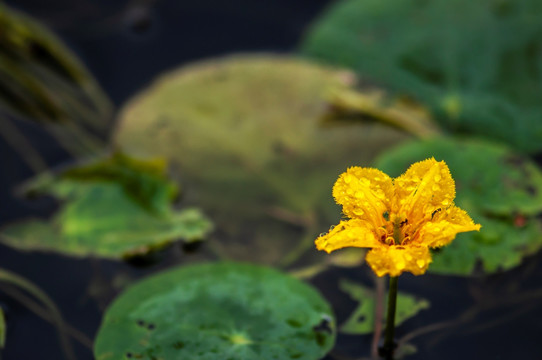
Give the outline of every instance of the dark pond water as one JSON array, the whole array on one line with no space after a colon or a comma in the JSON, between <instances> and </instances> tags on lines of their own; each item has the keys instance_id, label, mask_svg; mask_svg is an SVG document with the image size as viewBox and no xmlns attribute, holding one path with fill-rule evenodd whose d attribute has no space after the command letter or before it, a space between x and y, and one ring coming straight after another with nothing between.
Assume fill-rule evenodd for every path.
<instances>
[{"instance_id":1,"label":"dark pond water","mask_svg":"<svg viewBox=\"0 0 542 360\"><path fill-rule=\"evenodd\" d=\"M193 60L237 52L260 51L287 52L295 47L306 26L329 1L319 0L242 0L235 2L216 0L185 1L167 0L151 0L129 1L52 0L45 3L40 0L7 1L41 20L54 29L83 60L115 103L119 105L165 70ZM398 338L412 336L411 342L418 347L418 353L408 359L541 359L542 307L542 259L540 254L530 258L520 267L509 272L488 277L469 279L431 275L417 277L406 275L400 278L399 289L430 299L432 306L397 329ZM47 254L22 253L0 245L0 266L28 278L45 290L59 306L66 320L89 338L93 338L99 325L103 308L116 294L117 288L110 283L122 283L122 277L142 277L175 263L193 260L199 255L186 255L176 248L168 252L160 264L140 269L121 263L93 260L82 260ZM56 332L52 326L29 311L21 303L1 293L0 302L7 311L8 332L7 345L1 356L6 360L47 359L63 359ZM0 225L28 215L47 215L54 209L49 200L27 203L13 196L14 187L32 174L15 152L4 143L0 141L0 154L2 165L0 180ZM335 285L338 278L347 277L372 287L373 280L367 268L344 271L333 270L316 277L313 282L331 302L340 321L346 319L356 304L341 293ZM36 127L25 125L24 132L33 141L52 167L70 160L68 155L49 137ZM358 337L340 335L334 354L340 360L369 355L372 336ZM91 350L74 340L77 359L93 359ZM429 330L417 336L413 332L421 329Z\"/></svg>"}]
</instances>

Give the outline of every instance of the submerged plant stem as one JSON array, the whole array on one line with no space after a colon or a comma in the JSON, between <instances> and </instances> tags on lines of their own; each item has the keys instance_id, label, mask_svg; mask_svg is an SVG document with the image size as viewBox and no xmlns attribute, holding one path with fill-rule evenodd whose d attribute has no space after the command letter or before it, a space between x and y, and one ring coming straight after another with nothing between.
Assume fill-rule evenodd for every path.
<instances>
[{"instance_id":1,"label":"submerged plant stem","mask_svg":"<svg viewBox=\"0 0 542 360\"><path fill-rule=\"evenodd\" d=\"M310 213L303 217L305 219L304 223L305 227L304 231L304 235L300 242L278 262L280 267L285 268L291 265L297 261L305 252L313 246L314 240L314 234L316 231L316 223L317 225L316 216L314 213Z\"/></svg>"},{"instance_id":2,"label":"submerged plant stem","mask_svg":"<svg viewBox=\"0 0 542 360\"><path fill-rule=\"evenodd\" d=\"M21 291L17 290L15 286L11 285L4 285L0 287L2 292L8 295L25 306L31 311L44 320L56 326L55 320L52 314L30 298ZM84 333L65 322L64 322L66 334L70 336L84 346L91 350L93 347L93 341L84 334Z\"/></svg>"},{"instance_id":3,"label":"submerged plant stem","mask_svg":"<svg viewBox=\"0 0 542 360\"><path fill-rule=\"evenodd\" d=\"M67 359L72 360L76 359L72 346L69 340L65 335L65 324L58 308L53 301L53 300L38 287L30 281L19 275L11 272L5 269L0 269L0 281L2 281L20 288L39 299L49 310L57 328L59 329L58 334L61 345Z\"/></svg>"},{"instance_id":4,"label":"submerged plant stem","mask_svg":"<svg viewBox=\"0 0 542 360\"><path fill-rule=\"evenodd\" d=\"M47 170L47 164L38 152L34 149L32 145L24 136L14 124L4 117L0 121L0 136L19 153L22 158L32 170L35 174L41 173Z\"/></svg>"},{"instance_id":5,"label":"submerged plant stem","mask_svg":"<svg viewBox=\"0 0 542 360\"><path fill-rule=\"evenodd\" d=\"M388 299L388 305L385 334L385 337L382 356L387 360L393 360L393 355L395 348L394 339L395 321L396 309L397 291L398 277L390 277Z\"/></svg>"},{"instance_id":6,"label":"submerged plant stem","mask_svg":"<svg viewBox=\"0 0 542 360\"><path fill-rule=\"evenodd\" d=\"M382 333L382 328L384 316L384 307L385 287L385 283L384 278L374 275L376 288L375 297L375 325L373 338L371 346L371 359L378 359L378 350L381 337Z\"/></svg>"}]
</instances>

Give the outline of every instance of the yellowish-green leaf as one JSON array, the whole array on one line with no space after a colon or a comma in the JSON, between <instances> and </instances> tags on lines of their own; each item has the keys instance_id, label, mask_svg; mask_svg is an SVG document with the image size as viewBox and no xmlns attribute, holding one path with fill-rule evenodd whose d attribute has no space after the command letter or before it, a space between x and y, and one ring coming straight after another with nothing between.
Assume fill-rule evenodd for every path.
<instances>
[{"instance_id":1,"label":"yellowish-green leaf","mask_svg":"<svg viewBox=\"0 0 542 360\"><path fill-rule=\"evenodd\" d=\"M49 221L34 219L7 226L0 234L0 241L21 250L55 251L75 256L85 256L92 255L116 259L145 254L164 247L176 240L190 242L202 240L212 229L212 224L199 210L192 208L176 210L171 206L178 188L166 177L164 161L151 160L145 161L132 159L116 154L109 158L80 167L73 168L55 177L47 176L36 180L25 189L29 191L50 194L63 201L61 208Z\"/></svg>"},{"instance_id":2,"label":"yellowish-green leaf","mask_svg":"<svg viewBox=\"0 0 542 360\"><path fill-rule=\"evenodd\" d=\"M114 138L114 145L130 155L164 157L179 168L186 190L186 200L201 207L215 219L223 236L221 244L225 254L236 259L277 263L298 242L304 229L310 228L307 239L315 237L320 229L337 220L337 209L328 191L339 173L352 164L369 164L382 149L409 136L396 129L376 122L327 121L330 113L327 95L330 91L352 89L357 80L352 73L285 56L261 55L244 55L192 64L166 74L123 107ZM302 245L307 249L313 246L310 240ZM242 239L251 239L249 244Z\"/></svg>"}]
</instances>

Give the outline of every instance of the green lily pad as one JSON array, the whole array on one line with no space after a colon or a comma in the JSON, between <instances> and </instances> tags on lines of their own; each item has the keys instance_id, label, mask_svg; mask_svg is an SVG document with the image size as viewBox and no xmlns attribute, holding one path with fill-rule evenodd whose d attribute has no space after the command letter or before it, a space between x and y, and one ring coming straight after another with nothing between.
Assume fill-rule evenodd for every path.
<instances>
[{"instance_id":1,"label":"green lily pad","mask_svg":"<svg viewBox=\"0 0 542 360\"><path fill-rule=\"evenodd\" d=\"M391 0L337 0L315 21L301 45L301 51L307 55L337 66L344 66L356 70L360 76L369 78L389 90L410 96L432 108L436 121L451 131L468 132L505 142L522 151L533 152L542 150L542 105L539 95L542 91L540 76L540 54L538 50L542 45L542 28L537 20L542 14L540 2L533 0L501 1L487 0L433 0L429 1L409 0L399 2Z\"/></svg>"},{"instance_id":2,"label":"green lily pad","mask_svg":"<svg viewBox=\"0 0 542 360\"><path fill-rule=\"evenodd\" d=\"M437 251L434 255L434 261L429 268L430 271L446 274L469 275L476 269L476 265L479 261L486 273L509 269L520 264L524 257L537 251L542 247L542 225L537 215L542 213L542 173L539 167L530 160L515 153L505 146L478 140L461 140L450 138L438 138L430 141L414 142L400 146L382 155L376 162L376 167L394 176L401 174L412 163L432 156L439 160L446 160L456 184L456 204L467 211L476 222L482 225L481 232L460 233L451 244Z\"/></svg>"},{"instance_id":3,"label":"green lily pad","mask_svg":"<svg viewBox=\"0 0 542 360\"><path fill-rule=\"evenodd\" d=\"M375 299L374 290L353 282L344 279L338 284L341 290L349 294L352 299L361 303L358 306L341 327L340 331L344 333L356 335L367 334L374 332L374 327L375 321L374 317L375 309ZM405 321L416 315L422 310L429 308L430 304L428 300L416 297L402 292L398 292L397 297L397 303L395 324L398 326ZM388 307L384 305L384 310ZM383 320L385 324L385 316Z\"/></svg>"},{"instance_id":4,"label":"green lily pad","mask_svg":"<svg viewBox=\"0 0 542 360\"><path fill-rule=\"evenodd\" d=\"M126 104L121 113L114 138L114 145L130 155L164 157L179 169L183 184L187 190L185 200L202 207L216 221L223 238L223 252L232 258L276 263L300 237L304 229L311 229L309 239L341 215L329 194L338 174L353 163L369 164L382 149L408 137L399 131L378 123L329 120L329 109L324 98L331 91L351 88L356 81L352 73L325 67L295 58L267 55L244 55L192 64L162 76L153 85Z\"/></svg>"},{"instance_id":5,"label":"green lily pad","mask_svg":"<svg viewBox=\"0 0 542 360\"><path fill-rule=\"evenodd\" d=\"M273 269L247 264L225 263L214 263L178 268L148 278L126 290L106 312L95 341L94 353L97 360L146 359L190 360L216 359L247 360L298 359L305 360L320 359L333 347L335 339L334 318L329 305L312 287Z\"/></svg>"},{"instance_id":6,"label":"green lily pad","mask_svg":"<svg viewBox=\"0 0 542 360\"><path fill-rule=\"evenodd\" d=\"M176 240L182 240L189 242L202 240L211 229L212 225L199 210L193 208L177 211L172 209L172 202L178 188L166 178L163 161L141 161L130 159L120 155L114 156L79 168L72 168L53 178L46 176L39 178L26 189L52 195L63 201L61 208L49 222L37 219L24 221L4 228L0 234L0 241L21 250L46 250L62 252L68 255L81 256L93 255L109 258L121 258L144 254L161 248Z\"/></svg>"}]
</instances>

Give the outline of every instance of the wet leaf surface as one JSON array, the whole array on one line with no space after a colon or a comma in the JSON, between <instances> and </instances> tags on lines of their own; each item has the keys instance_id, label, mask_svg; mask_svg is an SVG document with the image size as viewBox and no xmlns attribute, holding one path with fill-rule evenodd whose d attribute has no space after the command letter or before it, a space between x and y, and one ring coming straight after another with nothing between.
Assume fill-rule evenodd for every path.
<instances>
[{"instance_id":1,"label":"wet leaf surface","mask_svg":"<svg viewBox=\"0 0 542 360\"><path fill-rule=\"evenodd\" d=\"M273 360L300 359L305 360L322 358L334 345L335 337L334 317L328 304L312 287L270 268L253 265L230 263L214 263L177 268L148 278L131 287L115 300L112 306L107 310L95 342L95 355L97 360L111 360L136 358L147 359L190 359Z\"/></svg>"}]
</instances>

